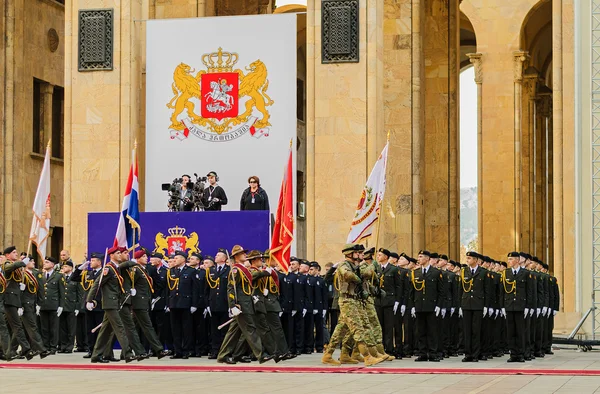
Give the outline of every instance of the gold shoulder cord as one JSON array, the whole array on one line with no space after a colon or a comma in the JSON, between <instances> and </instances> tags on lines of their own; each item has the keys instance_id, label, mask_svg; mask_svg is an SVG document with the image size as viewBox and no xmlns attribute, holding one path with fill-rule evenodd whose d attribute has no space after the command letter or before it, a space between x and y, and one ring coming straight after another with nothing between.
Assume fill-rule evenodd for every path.
<instances>
[{"instance_id":1,"label":"gold shoulder cord","mask_svg":"<svg viewBox=\"0 0 600 394\"><path fill-rule=\"evenodd\" d=\"M6 280L1 272L0 273L0 285L1 289L0 294L3 294L5 292L7 284Z\"/></svg>"},{"instance_id":2,"label":"gold shoulder cord","mask_svg":"<svg viewBox=\"0 0 600 394\"><path fill-rule=\"evenodd\" d=\"M460 278L461 278L462 286L464 292L467 293L471 291L473 286L473 278L467 281L465 278L464 273L465 275L465 268L462 268ZM469 286L467 290L465 287L465 284Z\"/></svg>"},{"instance_id":3,"label":"gold shoulder cord","mask_svg":"<svg viewBox=\"0 0 600 394\"><path fill-rule=\"evenodd\" d=\"M206 270L206 279L208 284L211 289L214 289L218 287L220 283L220 278L217 278L217 280L213 280L211 279L209 271L211 270Z\"/></svg>"},{"instance_id":4,"label":"gold shoulder cord","mask_svg":"<svg viewBox=\"0 0 600 394\"><path fill-rule=\"evenodd\" d=\"M240 279L242 289L243 293L249 296L252 294L252 286L249 281L244 274L237 275ZM232 268L229 274L229 282L234 286L238 285L231 279L231 277L236 274L233 273L233 268ZM236 270L240 271L239 269Z\"/></svg>"},{"instance_id":5,"label":"gold shoulder cord","mask_svg":"<svg viewBox=\"0 0 600 394\"><path fill-rule=\"evenodd\" d=\"M503 271L501 277L501 281L502 281L505 293L510 294L514 292L516 296L516 280L511 281L507 278L506 277L506 271ZM511 286L510 290L508 289L507 288L507 284Z\"/></svg>"},{"instance_id":6,"label":"gold shoulder cord","mask_svg":"<svg viewBox=\"0 0 600 394\"><path fill-rule=\"evenodd\" d=\"M170 269L168 269L167 274L167 282L169 290L171 291L177 288L178 288L179 280L179 278L174 278L171 276L171 272Z\"/></svg>"},{"instance_id":7,"label":"gold shoulder cord","mask_svg":"<svg viewBox=\"0 0 600 394\"><path fill-rule=\"evenodd\" d=\"M276 283L275 283L274 279L270 276L268 279L268 281L269 291L273 294L279 294L279 290Z\"/></svg>"},{"instance_id":8,"label":"gold shoulder cord","mask_svg":"<svg viewBox=\"0 0 600 394\"><path fill-rule=\"evenodd\" d=\"M335 274L334 273L333 284L335 289L339 292L340 290L339 276L337 270Z\"/></svg>"},{"instance_id":9,"label":"gold shoulder cord","mask_svg":"<svg viewBox=\"0 0 600 394\"><path fill-rule=\"evenodd\" d=\"M131 282L132 288L135 288L135 281L134 276L135 278L135 271L134 273L133 269L127 269L127 273L130 278ZM136 267L131 267L134 268Z\"/></svg>"},{"instance_id":10,"label":"gold shoulder cord","mask_svg":"<svg viewBox=\"0 0 600 394\"><path fill-rule=\"evenodd\" d=\"M87 277L87 270L83 272L81 279L81 285L84 291L88 291L91 287L93 284L94 280L88 280Z\"/></svg>"},{"instance_id":11,"label":"gold shoulder cord","mask_svg":"<svg viewBox=\"0 0 600 394\"><path fill-rule=\"evenodd\" d=\"M28 275L24 275L25 281L27 285L27 290L28 290L30 294L36 294L38 289L38 287L37 280L32 280Z\"/></svg>"},{"instance_id":12,"label":"gold shoulder cord","mask_svg":"<svg viewBox=\"0 0 600 394\"><path fill-rule=\"evenodd\" d=\"M5 279L10 280L12 280L18 283L22 283L24 282L23 273L21 272L22 268L18 268L18 269L13 270L8 278ZM2 269L3 267L3 271L5 271L4 267L6 263L4 263Z\"/></svg>"},{"instance_id":13,"label":"gold shoulder cord","mask_svg":"<svg viewBox=\"0 0 600 394\"><path fill-rule=\"evenodd\" d=\"M425 294L425 280L419 280L415 278L415 273L414 269L411 273L411 281L415 290L418 291L423 291L423 294ZM420 287L416 287L419 285L420 285Z\"/></svg>"}]
</instances>

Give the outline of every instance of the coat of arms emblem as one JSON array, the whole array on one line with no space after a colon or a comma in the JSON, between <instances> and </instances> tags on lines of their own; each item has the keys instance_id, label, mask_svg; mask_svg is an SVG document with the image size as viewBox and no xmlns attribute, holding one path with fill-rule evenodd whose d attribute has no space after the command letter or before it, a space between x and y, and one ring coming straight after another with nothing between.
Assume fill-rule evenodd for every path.
<instances>
[{"instance_id":1,"label":"coat of arms emblem","mask_svg":"<svg viewBox=\"0 0 600 394\"><path fill-rule=\"evenodd\" d=\"M199 240L197 233L193 232L188 236L185 235L187 229L176 226L168 229L169 236L165 236L162 232L157 233L155 239L155 248L153 252L157 253L161 253L165 255L170 255L178 251L184 251L188 250L188 253L197 253L201 252L198 248Z\"/></svg>"},{"instance_id":2,"label":"coat of arms emblem","mask_svg":"<svg viewBox=\"0 0 600 394\"><path fill-rule=\"evenodd\" d=\"M267 94L269 83L267 69L262 60L256 60L244 69L233 69L240 56L236 53L224 52L220 47L217 52L202 55L202 61L206 68L197 72L188 65L183 63L179 64L174 71L172 89L174 96L166 106L172 110L170 119L171 123L170 127L171 139L187 140L190 133L204 140L218 142L230 141L248 133L257 138L269 135L270 115L267 108L275 103ZM196 110L196 105L200 105L200 111Z\"/></svg>"}]
</instances>

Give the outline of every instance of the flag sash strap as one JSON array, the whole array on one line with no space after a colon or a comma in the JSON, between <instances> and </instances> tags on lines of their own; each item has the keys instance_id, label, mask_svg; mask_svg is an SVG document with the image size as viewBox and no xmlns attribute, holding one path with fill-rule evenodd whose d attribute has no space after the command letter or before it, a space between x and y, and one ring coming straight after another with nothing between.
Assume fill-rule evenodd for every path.
<instances>
[{"instance_id":1,"label":"flag sash strap","mask_svg":"<svg viewBox=\"0 0 600 394\"><path fill-rule=\"evenodd\" d=\"M246 267L241 264L237 263L236 263L232 266L240 270L246 277L246 278L250 283L251 286L252 284L252 275L250 271Z\"/></svg>"}]
</instances>

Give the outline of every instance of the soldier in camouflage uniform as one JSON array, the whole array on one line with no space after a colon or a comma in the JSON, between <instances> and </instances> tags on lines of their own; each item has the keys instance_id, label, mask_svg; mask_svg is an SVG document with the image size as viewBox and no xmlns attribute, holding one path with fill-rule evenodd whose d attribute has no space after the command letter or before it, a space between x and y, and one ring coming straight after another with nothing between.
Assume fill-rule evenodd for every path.
<instances>
[{"instance_id":1,"label":"soldier in camouflage uniform","mask_svg":"<svg viewBox=\"0 0 600 394\"><path fill-rule=\"evenodd\" d=\"M337 267L336 278L339 282L340 294L339 304L340 310L340 317L339 322L324 353L322 360L323 364L341 365L331 357L342 338L344 338L349 329L367 366L374 365L385 360L379 357L375 346L369 346L367 342L371 342L366 329L367 323L366 315L364 309L364 302L368 296L367 292L363 290L361 277L357 274L357 268L356 264L359 260L360 247L358 245L348 244L341 250L346 259Z\"/></svg>"}]
</instances>

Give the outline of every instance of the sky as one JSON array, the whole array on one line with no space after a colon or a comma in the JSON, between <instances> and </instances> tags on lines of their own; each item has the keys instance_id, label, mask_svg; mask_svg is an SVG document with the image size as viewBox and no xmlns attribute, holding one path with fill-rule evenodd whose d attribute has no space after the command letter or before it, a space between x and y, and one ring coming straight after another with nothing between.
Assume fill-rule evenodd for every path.
<instances>
[{"instance_id":1,"label":"sky","mask_svg":"<svg viewBox=\"0 0 600 394\"><path fill-rule=\"evenodd\" d=\"M460 187L464 188L477 186L477 87L474 81L474 67L469 67L460 74L460 167Z\"/></svg>"}]
</instances>

